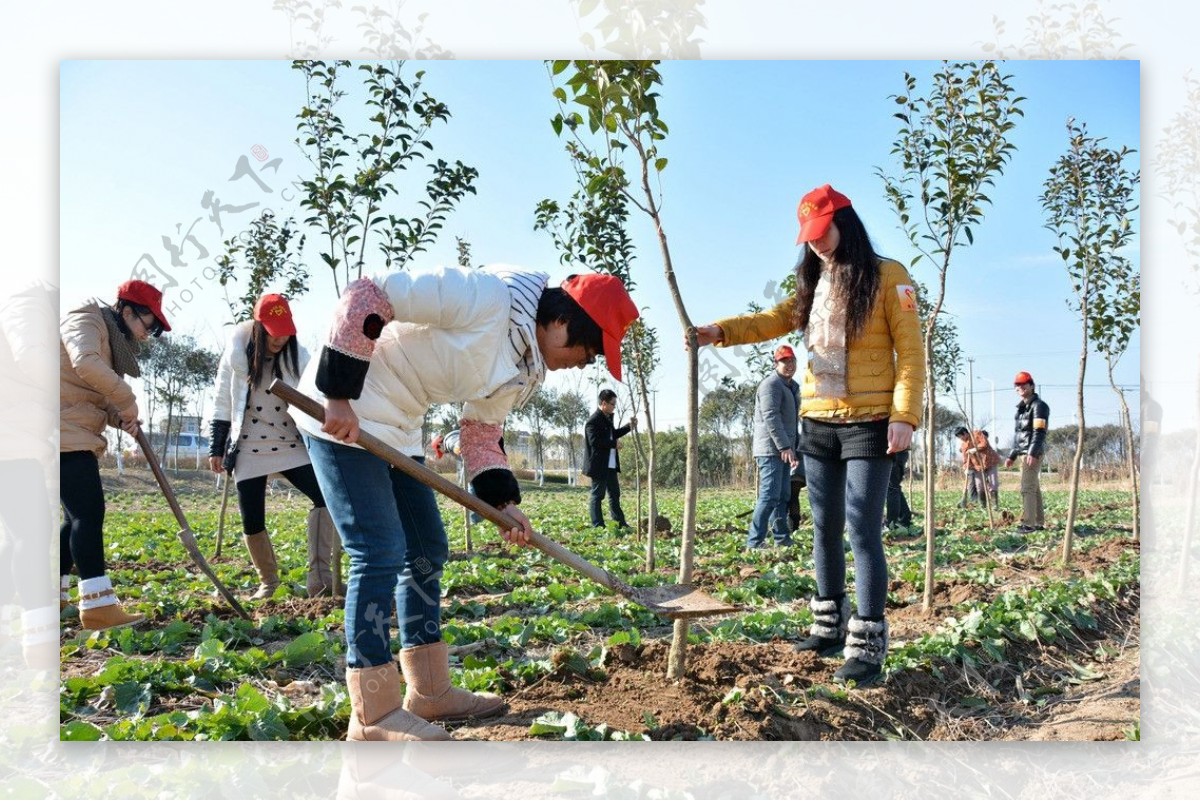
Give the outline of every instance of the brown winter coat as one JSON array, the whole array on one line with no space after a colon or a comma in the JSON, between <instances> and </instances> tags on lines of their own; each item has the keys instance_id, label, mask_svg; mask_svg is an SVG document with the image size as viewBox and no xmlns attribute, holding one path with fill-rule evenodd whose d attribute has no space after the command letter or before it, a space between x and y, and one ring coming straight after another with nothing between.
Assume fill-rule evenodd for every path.
<instances>
[{"instance_id":1,"label":"brown winter coat","mask_svg":"<svg viewBox=\"0 0 1200 801\"><path fill-rule=\"evenodd\" d=\"M60 324L60 452L92 451L101 457L108 446L103 435L106 425L119 426L119 413L136 405L134 391L112 368L112 353L108 332L100 304L92 302L67 314Z\"/></svg>"}]
</instances>

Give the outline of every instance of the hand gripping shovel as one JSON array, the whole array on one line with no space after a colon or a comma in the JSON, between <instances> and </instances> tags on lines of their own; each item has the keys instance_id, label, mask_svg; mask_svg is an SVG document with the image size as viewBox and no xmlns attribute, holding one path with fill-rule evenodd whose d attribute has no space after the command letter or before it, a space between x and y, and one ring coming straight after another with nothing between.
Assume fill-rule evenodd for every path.
<instances>
[{"instance_id":1,"label":"hand gripping shovel","mask_svg":"<svg viewBox=\"0 0 1200 801\"><path fill-rule=\"evenodd\" d=\"M535 532L530 539L531 544L552 558L572 568L598 583L661 616L674 619L708 616L736 612L739 608L712 598L688 585L666 585L657 587L635 588L555 542ZM357 443L370 453L386 461L406 474L471 510L506 530L519 527L510 517L433 471L367 433L360 430ZM324 407L278 379L271 384L270 391L304 413L319 421L324 421Z\"/></svg>"},{"instance_id":2,"label":"hand gripping shovel","mask_svg":"<svg viewBox=\"0 0 1200 801\"><path fill-rule=\"evenodd\" d=\"M144 432L139 428L136 438L181 528L178 535L185 549L192 560L211 581L237 614L247 620L251 619L236 598L217 577L200 551L177 499L168 481Z\"/></svg>"}]
</instances>

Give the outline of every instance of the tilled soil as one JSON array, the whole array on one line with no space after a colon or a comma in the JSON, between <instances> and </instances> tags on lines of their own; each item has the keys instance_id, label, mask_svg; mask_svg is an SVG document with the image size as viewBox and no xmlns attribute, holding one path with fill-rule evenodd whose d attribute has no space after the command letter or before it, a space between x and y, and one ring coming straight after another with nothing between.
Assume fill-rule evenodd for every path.
<instances>
[{"instance_id":1,"label":"tilled soil","mask_svg":"<svg viewBox=\"0 0 1200 801\"><path fill-rule=\"evenodd\" d=\"M1126 636L1136 625L1136 607L1129 602L1104 609L1099 630L1065 644L1013 648L1008 663L983 671L959 665L937 665L939 676L923 670L896 670L877 686L845 690L832 682L841 659L794 652L792 642L747 643L711 642L690 647L685 677L677 682L665 678L669 642L661 640L610 649L600 675L585 676L562 670L507 695L508 709L501 717L458 727L456 737L489 740L527 740L532 723L549 712L571 712L588 724L647 736L654 740L869 740L892 739L947 740L1123 740L1139 715L1138 646ZM903 627L910 637L935 627L937 619L923 616ZM1072 662L1090 679L1076 684L1062 676ZM1099 645L1106 644L1115 655L1098 661Z\"/></svg>"}]
</instances>

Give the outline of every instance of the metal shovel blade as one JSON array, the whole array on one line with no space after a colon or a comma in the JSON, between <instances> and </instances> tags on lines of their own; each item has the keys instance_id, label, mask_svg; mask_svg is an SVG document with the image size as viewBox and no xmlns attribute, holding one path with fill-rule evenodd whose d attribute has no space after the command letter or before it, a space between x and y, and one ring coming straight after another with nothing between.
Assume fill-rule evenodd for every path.
<instances>
[{"instance_id":1,"label":"metal shovel blade","mask_svg":"<svg viewBox=\"0 0 1200 801\"><path fill-rule=\"evenodd\" d=\"M630 588L631 592L624 594L632 600L659 615L671 619L701 617L733 613L739 611L738 607L719 601L689 585L676 584L642 588Z\"/></svg>"},{"instance_id":2,"label":"metal shovel blade","mask_svg":"<svg viewBox=\"0 0 1200 801\"><path fill-rule=\"evenodd\" d=\"M539 533L534 532L529 543L551 557L574 569L596 582L661 616L673 619L700 617L738 612L738 607L719 601L688 585L665 585L656 587L636 588ZM473 511L507 531L518 525L508 515L474 496L458 485L360 429L357 443L364 449L429 487ZM319 422L324 422L324 406L276 378L269 391Z\"/></svg>"}]
</instances>

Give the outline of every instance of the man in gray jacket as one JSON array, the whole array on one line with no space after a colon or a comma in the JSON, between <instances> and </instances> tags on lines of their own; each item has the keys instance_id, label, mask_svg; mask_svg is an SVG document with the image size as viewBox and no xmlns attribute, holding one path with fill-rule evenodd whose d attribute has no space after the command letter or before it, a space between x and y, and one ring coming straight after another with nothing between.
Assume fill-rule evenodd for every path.
<instances>
[{"instance_id":1,"label":"man in gray jacket","mask_svg":"<svg viewBox=\"0 0 1200 801\"><path fill-rule=\"evenodd\" d=\"M780 345L774 353L775 371L761 382L757 390L754 414L753 454L758 465L759 479L758 497L748 534L747 547L764 548L769 531L776 545L787 546L792 542L788 526L787 506L790 494L790 470L798 462L798 436L799 386L792 378L797 368L797 359L791 346Z\"/></svg>"}]
</instances>

